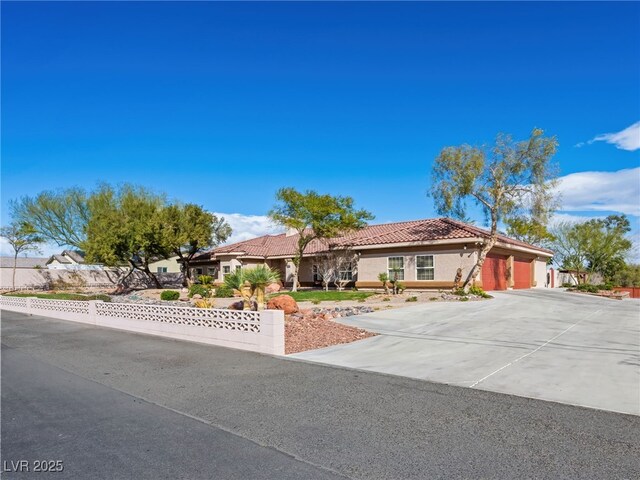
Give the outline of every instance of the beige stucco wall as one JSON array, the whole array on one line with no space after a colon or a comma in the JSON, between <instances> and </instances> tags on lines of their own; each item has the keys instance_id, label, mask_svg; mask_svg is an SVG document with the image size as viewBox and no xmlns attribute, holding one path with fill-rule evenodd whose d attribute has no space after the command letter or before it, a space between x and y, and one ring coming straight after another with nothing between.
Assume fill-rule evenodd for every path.
<instances>
[{"instance_id":1,"label":"beige stucco wall","mask_svg":"<svg viewBox=\"0 0 640 480\"><path fill-rule=\"evenodd\" d=\"M158 267L167 267L167 273L181 273L180 265L177 261L178 257L175 256L168 259L158 260L160 261L150 263L149 266L151 272L156 273Z\"/></svg>"},{"instance_id":2,"label":"beige stucco wall","mask_svg":"<svg viewBox=\"0 0 640 480\"><path fill-rule=\"evenodd\" d=\"M408 251L390 251L370 253L362 250L358 265L358 281L377 281L379 273L388 272L388 258L394 256L402 256L404 260L404 281L416 281L416 255L434 255L434 281L453 282L458 268L463 268L463 276L468 273L475 262L475 253L472 249L438 250L431 249L423 250L418 250Z\"/></svg>"},{"instance_id":3,"label":"beige stucco wall","mask_svg":"<svg viewBox=\"0 0 640 480\"><path fill-rule=\"evenodd\" d=\"M36 269L17 268L16 271L16 287L20 287L31 286L38 287L60 279L69 282L74 282L80 277L86 285L113 283L117 278L117 274L109 274L102 270L77 270L73 271L61 269L56 269L50 270L46 268ZM0 287L6 288L12 286L12 268L0 268Z\"/></svg>"},{"instance_id":4,"label":"beige stucco wall","mask_svg":"<svg viewBox=\"0 0 640 480\"><path fill-rule=\"evenodd\" d=\"M260 265L265 265L265 262L263 260L255 259L239 259L233 256L221 256L217 258L219 258L220 266L216 276L215 277L215 281L221 282L224 281L224 268L225 266L230 268L230 272L234 272L238 266L243 269L247 269L254 268Z\"/></svg>"}]
</instances>

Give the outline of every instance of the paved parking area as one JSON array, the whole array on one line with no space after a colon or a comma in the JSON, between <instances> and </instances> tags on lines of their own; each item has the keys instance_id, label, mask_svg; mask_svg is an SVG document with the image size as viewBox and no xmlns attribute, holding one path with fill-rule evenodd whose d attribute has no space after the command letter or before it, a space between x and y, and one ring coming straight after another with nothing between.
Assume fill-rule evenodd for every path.
<instances>
[{"instance_id":1,"label":"paved parking area","mask_svg":"<svg viewBox=\"0 0 640 480\"><path fill-rule=\"evenodd\" d=\"M434 303L341 319L346 323L378 332L380 336L349 344L296 354L291 357L318 362L423 379L455 385L632 414L640 415L640 301L631 299L620 301L555 290L533 289L494 293L495 299L483 302L453 303Z\"/></svg>"}]
</instances>

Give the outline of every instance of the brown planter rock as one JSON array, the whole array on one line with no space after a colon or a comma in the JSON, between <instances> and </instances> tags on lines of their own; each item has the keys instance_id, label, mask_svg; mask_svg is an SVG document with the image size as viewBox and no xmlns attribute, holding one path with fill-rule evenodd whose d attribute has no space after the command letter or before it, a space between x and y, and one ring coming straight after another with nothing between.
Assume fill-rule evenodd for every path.
<instances>
[{"instance_id":1,"label":"brown planter rock","mask_svg":"<svg viewBox=\"0 0 640 480\"><path fill-rule=\"evenodd\" d=\"M279 292L282 288L282 285L278 283L271 283L273 284L269 284L265 289L265 292L266 294L270 294Z\"/></svg>"},{"instance_id":2,"label":"brown planter rock","mask_svg":"<svg viewBox=\"0 0 640 480\"><path fill-rule=\"evenodd\" d=\"M280 295L269 300L267 304L267 308L273 310L283 310L285 314L290 314L298 312L299 308L295 300L291 296L287 295Z\"/></svg>"}]
</instances>

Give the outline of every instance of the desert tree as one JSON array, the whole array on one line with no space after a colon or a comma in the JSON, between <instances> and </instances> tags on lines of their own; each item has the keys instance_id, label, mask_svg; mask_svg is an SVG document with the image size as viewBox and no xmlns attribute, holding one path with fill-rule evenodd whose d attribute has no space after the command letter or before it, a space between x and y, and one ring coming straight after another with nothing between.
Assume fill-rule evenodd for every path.
<instances>
[{"instance_id":1,"label":"desert tree","mask_svg":"<svg viewBox=\"0 0 640 480\"><path fill-rule=\"evenodd\" d=\"M193 204L179 204L175 203L162 208L160 215L160 219L162 226L163 241L167 250L179 258L183 275L183 280L186 286L191 280L191 274L190 263L193 257L204 250L218 245L228 239L232 232L230 225L224 219L204 210L201 206Z\"/></svg>"},{"instance_id":2,"label":"desert tree","mask_svg":"<svg viewBox=\"0 0 640 480\"><path fill-rule=\"evenodd\" d=\"M554 192L558 168L551 162L557 147L556 137L545 137L542 130L535 128L527 140L515 142L509 135L499 134L492 148L465 145L444 148L434 161L430 193L438 213L460 219L466 216L467 202L472 201L483 210L489 225L489 234L483 240L476 263L469 272L464 283L465 292L469 289L480 273L487 255L497 242L499 223L507 218L529 217L536 218L544 217L556 204Z\"/></svg>"},{"instance_id":3,"label":"desert tree","mask_svg":"<svg viewBox=\"0 0 640 480\"><path fill-rule=\"evenodd\" d=\"M334 196L327 194L319 194L313 191L300 192L292 188L282 188L277 193L276 197L277 203L269 213L269 217L276 223L288 229L293 229L298 235L295 254L293 258L294 270L292 291L297 291L300 265L306 249L313 240L326 240L346 234L364 227L367 221L374 218L372 214L365 210L355 208L353 198L346 196Z\"/></svg>"},{"instance_id":4,"label":"desert tree","mask_svg":"<svg viewBox=\"0 0 640 480\"><path fill-rule=\"evenodd\" d=\"M10 207L13 217L17 222L31 225L35 233L44 239L60 246L70 246L82 250L83 244L86 239L86 227L90 217L87 192L83 189L75 187L56 191L44 191L34 197L26 196L10 202Z\"/></svg>"},{"instance_id":5,"label":"desert tree","mask_svg":"<svg viewBox=\"0 0 640 480\"><path fill-rule=\"evenodd\" d=\"M576 272L576 282L579 283L583 273L586 273L587 251L588 238L584 235L588 232L583 228L576 228L576 225L570 222L558 222L552 228L550 233L554 236L552 246L554 253L553 261L558 264L561 268Z\"/></svg>"},{"instance_id":6,"label":"desert tree","mask_svg":"<svg viewBox=\"0 0 640 480\"><path fill-rule=\"evenodd\" d=\"M507 226L507 235L515 239L528 243L532 245L544 247L550 245L554 238L548 227L548 222L544 222L538 219L522 217L504 219Z\"/></svg>"},{"instance_id":7,"label":"desert tree","mask_svg":"<svg viewBox=\"0 0 640 480\"><path fill-rule=\"evenodd\" d=\"M14 253L13 258L12 281L12 289L15 289L15 280L18 256L22 253L33 252L40 252L40 243L43 243L43 239L30 224L14 220L9 224L0 228L0 235L11 247Z\"/></svg>"},{"instance_id":8,"label":"desert tree","mask_svg":"<svg viewBox=\"0 0 640 480\"><path fill-rule=\"evenodd\" d=\"M325 291L328 291L330 285L333 280L336 273L335 263L330 252L325 252L316 256L316 273L320 280Z\"/></svg>"},{"instance_id":9,"label":"desert tree","mask_svg":"<svg viewBox=\"0 0 640 480\"><path fill-rule=\"evenodd\" d=\"M129 273L140 271L150 280L156 288L162 288L158 278L149 270L149 264L159 258L168 258L171 253L164 242L161 213L165 201L164 196L153 193L143 188L127 184L117 189L105 184L90 196L88 203L91 214L87 227L87 238L84 245L88 261L101 262L108 266L128 265L130 269Z\"/></svg>"},{"instance_id":10,"label":"desert tree","mask_svg":"<svg viewBox=\"0 0 640 480\"><path fill-rule=\"evenodd\" d=\"M590 275L597 273L607 280L615 279L617 272L626 269L626 256L632 248L633 244L627 236L630 230L630 221L623 215L611 215L603 219L593 219L578 223L563 222L556 225L552 230L554 239L551 245L555 253L554 260L562 267L576 272L578 283L584 274Z\"/></svg>"},{"instance_id":11,"label":"desert tree","mask_svg":"<svg viewBox=\"0 0 640 480\"><path fill-rule=\"evenodd\" d=\"M344 290L345 286L351 281L357 265L358 255L349 247L342 247L340 248L335 248L330 252L332 262L334 266L334 273L333 281L338 291Z\"/></svg>"}]
</instances>

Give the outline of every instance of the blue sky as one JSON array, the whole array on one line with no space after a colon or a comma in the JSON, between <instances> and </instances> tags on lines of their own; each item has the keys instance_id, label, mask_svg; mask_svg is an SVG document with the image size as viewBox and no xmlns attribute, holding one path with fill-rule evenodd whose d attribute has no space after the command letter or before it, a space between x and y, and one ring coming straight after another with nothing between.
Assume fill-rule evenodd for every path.
<instances>
[{"instance_id":1,"label":"blue sky","mask_svg":"<svg viewBox=\"0 0 640 480\"><path fill-rule=\"evenodd\" d=\"M263 216L272 205L275 191L282 185L352 196L381 222L429 217L436 215L426 194L432 160L445 145L490 143L498 131L525 138L534 126L558 136L560 147L557 157L564 180L565 216L592 216L620 210L630 215L637 231L640 211L640 125L640 5L636 3L182 3L112 2L18 3L2 2L2 222L7 222L7 203L11 198L76 185L92 188L98 181L139 183L227 215L245 237L268 230ZM601 136L626 131L624 138Z\"/></svg>"}]
</instances>

